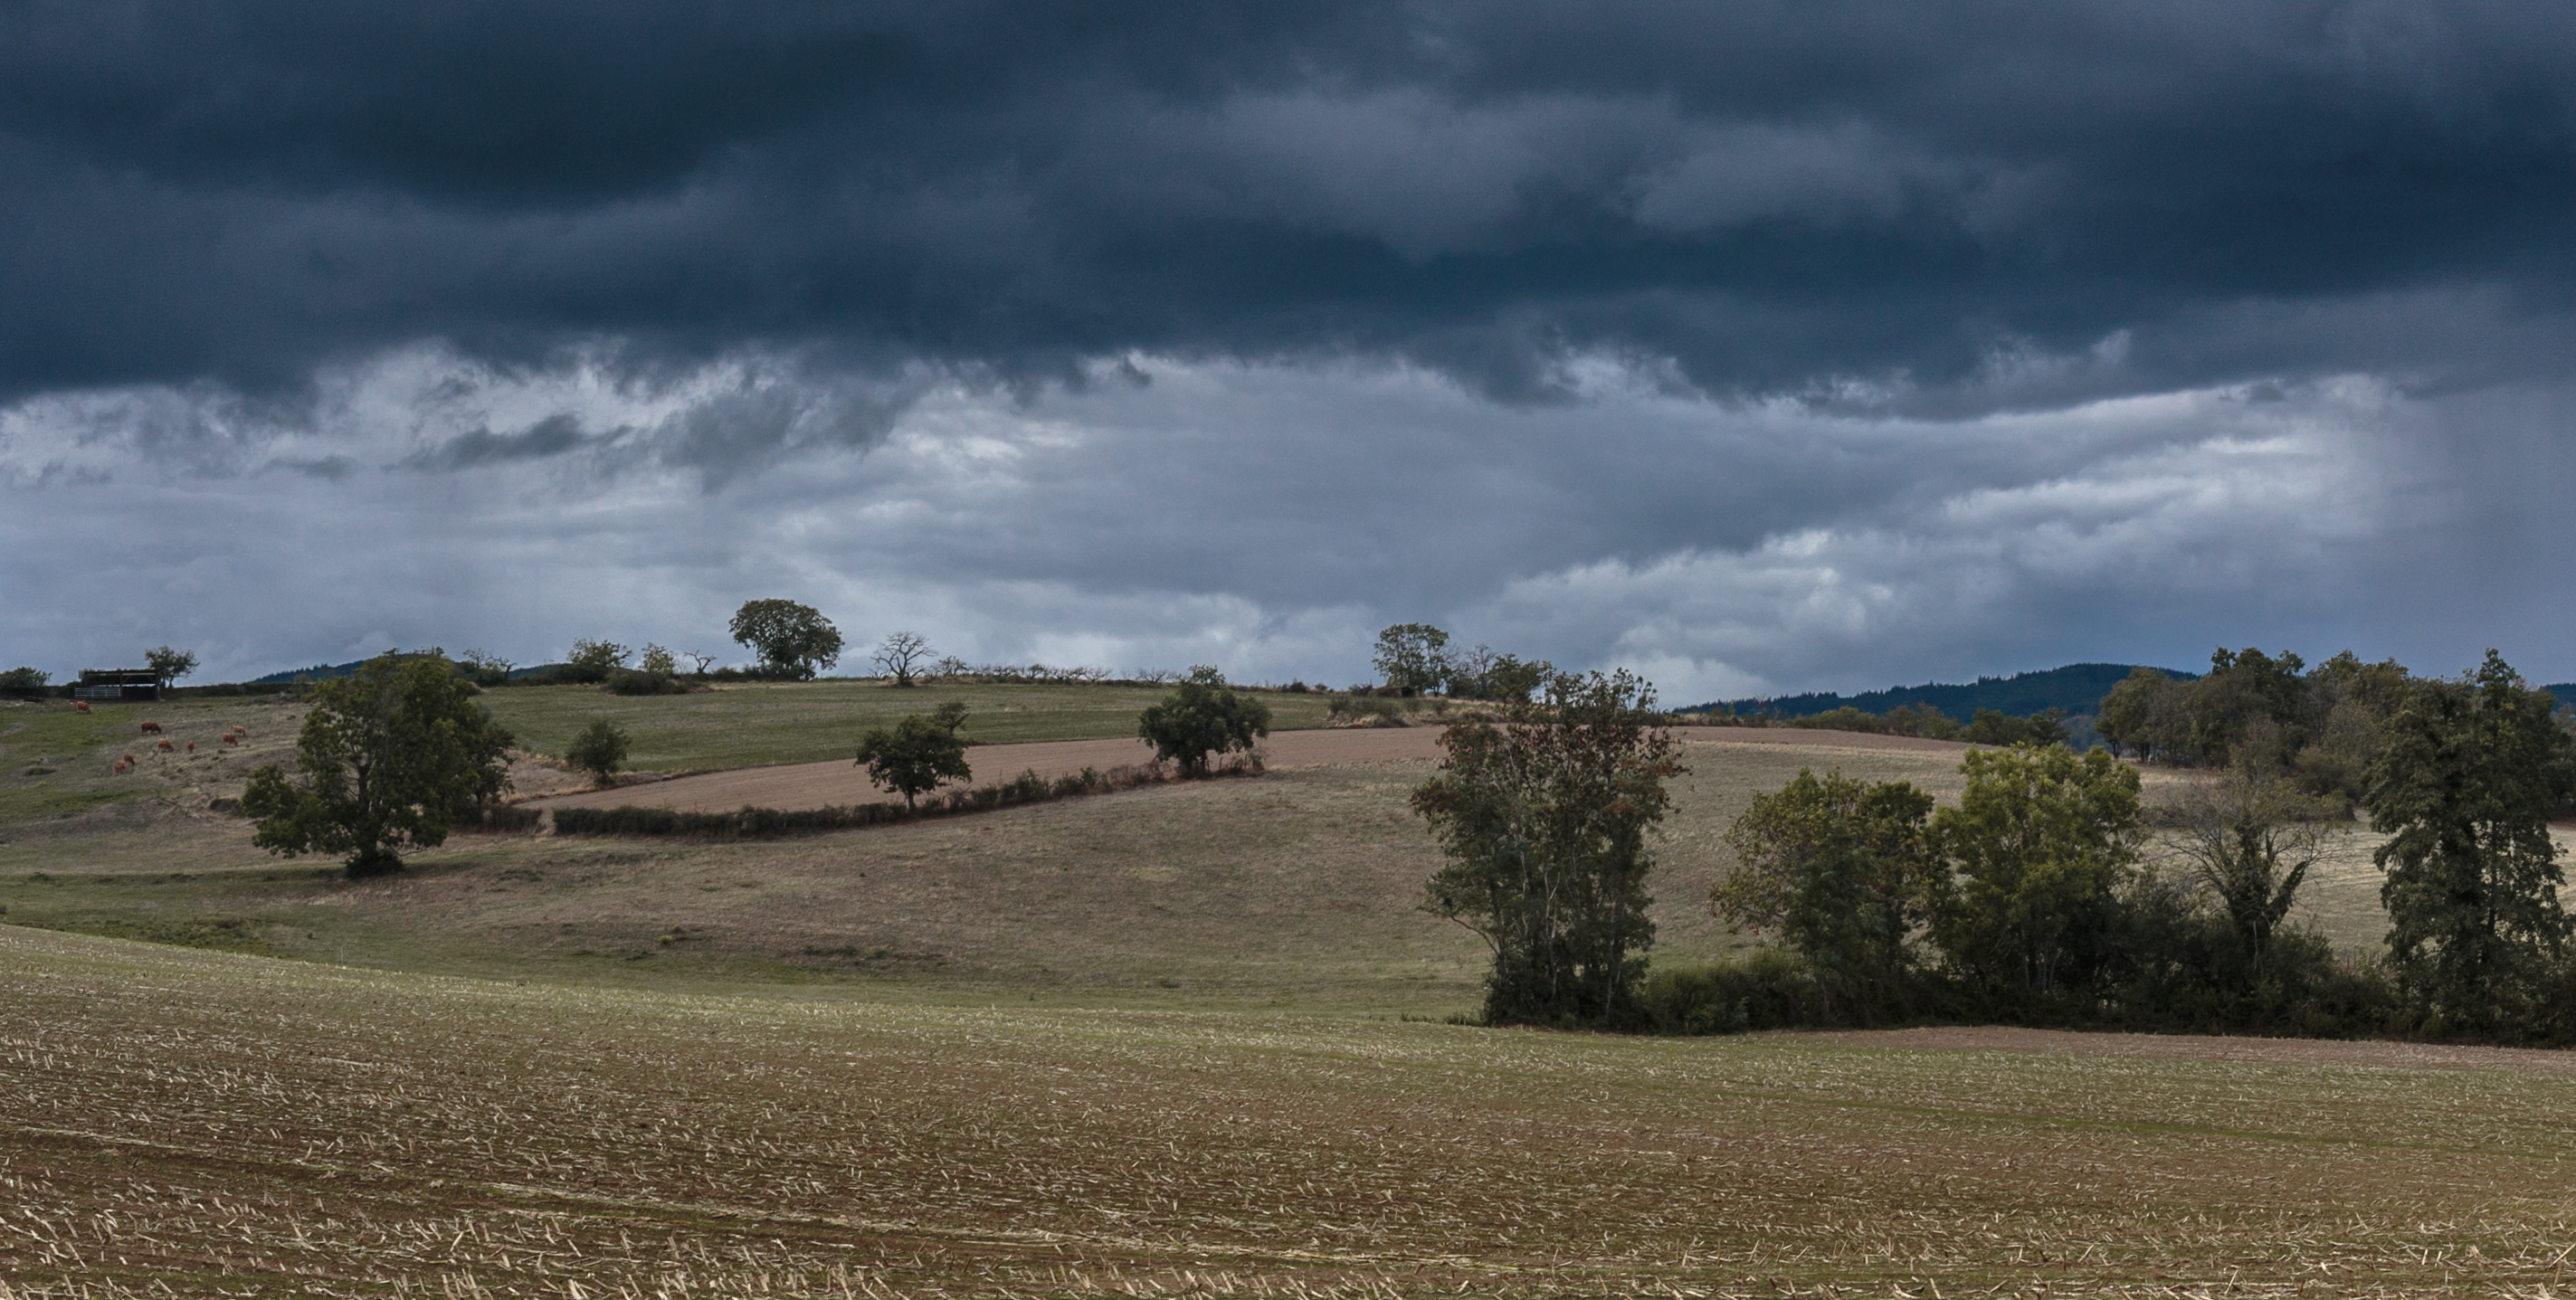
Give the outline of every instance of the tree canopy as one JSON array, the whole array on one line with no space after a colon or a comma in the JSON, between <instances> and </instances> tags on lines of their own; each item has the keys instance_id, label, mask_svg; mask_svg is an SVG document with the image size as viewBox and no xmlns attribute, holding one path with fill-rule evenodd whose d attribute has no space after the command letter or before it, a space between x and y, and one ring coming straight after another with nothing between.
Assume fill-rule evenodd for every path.
<instances>
[{"instance_id":1,"label":"tree canopy","mask_svg":"<svg viewBox=\"0 0 2576 1300\"><path fill-rule=\"evenodd\" d=\"M348 676L318 685L298 737L294 779L272 763L253 772L242 800L243 810L258 820L253 843L288 857L307 852L344 853L352 878L399 871L399 847L433 847L443 842L452 823L508 788L507 751L514 738L471 699L474 690L442 655L399 659L390 653L363 663Z\"/></svg>"},{"instance_id":2,"label":"tree canopy","mask_svg":"<svg viewBox=\"0 0 2576 1300\"><path fill-rule=\"evenodd\" d=\"M908 807L917 807L917 796L934 790L943 780L972 780L965 741L957 734L968 713L964 703L950 700L929 715L910 715L889 728L873 729L865 735L857 751L857 764L866 768L871 781L880 788L903 796Z\"/></svg>"},{"instance_id":3,"label":"tree canopy","mask_svg":"<svg viewBox=\"0 0 2576 1300\"><path fill-rule=\"evenodd\" d=\"M1158 761L1177 761L1185 776L1205 776L1213 755L1251 751L1257 739L1269 735L1270 709L1260 700L1202 679L1195 674L1162 700L1140 713L1138 735L1154 746Z\"/></svg>"},{"instance_id":4,"label":"tree canopy","mask_svg":"<svg viewBox=\"0 0 2576 1300\"><path fill-rule=\"evenodd\" d=\"M755 651L765 671L805 680L837 664L845 646L839 630L814 607L785 599L759 599L741 605L728 626L734 640Z\"/></svg>"},{"instance_id":5,"label":"tree canopy","mask_svg":"<svg viewBox=\"0 0 2576 1300\"><path fill-rule=\"evenodd\" d=\"M1876 996L1894 988L1908 974L1908 939L1928 918L1932 874L1941 867L1927 828L1935 800L1907 782L1858 782L1833 771L1820 779L1804 768L1783 790L1758 796L1725 836L1737 864L1711 889L1712 910L1740 927L1778 936L1851 992Z\"/></svg>"},{"instance_id":6,"label":"tree canopy","mask_svg":"<svg viewBox=\"0 0 2576 1300\"><path fill-rule=\"evenodd\" d=\"M1450 677L1451 668L1446 652L1448 634L1437 627L1422 623L1407 623L1388 626L1378 636L1372 661L1389 689L1418 694L1439 690Z\"/></svg>"},{"instance_id":7,"label":"tree canopy","mask_svg":"<svg viewBox=\"0 0 2576 1300\"><path fill-rule=\"evenodd\" d=\"M2103 953L2115 893L2137 856L2139 774L2098 748L2079 757L2061 746L2026 746L1964 754L1961 769L1967 780L1958 805L1936 811L1932 829L1955 874L1935 877L1942 895L1934 905L1932 931L1946 956L1987 988L2045 995L2087 980Z\"/></svg>"},{"instance_id":8,"label":"tree canopy","mask_svg":"<svg viewBox=\"0 0 2576 1300\"><path fill-rule=\"evenodd\" d=\"M1486 1015L1494 1023L1620 1023L1628 1014L1654 931L1645 884L1652 862L1645 835L1671 806L1664 782L1681 771L1671 736L1656 725L1651 686L1624 671L1552 678L1543 703L1508 706L1504 720L1463 719L1444 729L1442 769L1412 794L1412 806L1429 823L1449 862L1426 883L1426 908L1480 934L1495 955L1487 983Z\"/></svg>"},{"instance_id":9,"label":"tree canopy","mask_svg":"<svg viewBox=\"0 0 2576 1300\"><path fill-rule=\"evenodd\" d=\"M2365 802L2373 830L2391 836L2374 854L2385 875L2382 896L2392 923L2388 939L2402 989L2422 1008L2453 1027L2486 1028L2500 1007L2524 992L2542 959L2559 955L2570 928L2557 894L2565 879L2549 829L2550 815L2576 791L2576 744L2553 718L2551 696L2530 687L2491 649L2479 668L2459 678L2418 681L2389 723L2385 749L2368 768Z\"/></svg>"}]
</instances>

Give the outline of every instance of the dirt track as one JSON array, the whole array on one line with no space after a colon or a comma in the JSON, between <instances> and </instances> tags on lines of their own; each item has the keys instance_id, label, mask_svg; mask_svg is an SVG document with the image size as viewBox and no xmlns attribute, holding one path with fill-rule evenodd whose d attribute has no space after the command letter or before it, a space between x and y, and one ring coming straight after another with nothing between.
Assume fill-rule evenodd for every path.
<instances>
[{"instance_id":1,"label":"dirt track","mask_svg":"<svg viewBox=\"0 0 2576 1300\"><path fill-rule=\"evenodd\" d=\"M790 810L889 801L852 762L832 761L715 772L529 800L530 807L608 807L628 805L717 813L749 806ZM1275 769L1412 761L1428 763L1439 758L1438 727L1297 730L1272 734L1261 746L1262 758ZM976 746L968 754L979 784L1007 781L1028 770L1050 779L1091 767L1102 769L1150 761L1151 749L1138 740L1093 740ZM1856 733L1782 729L1682 728L1673 733L1684 745L1794 747L1820 750L1964 750L1958 743Z\"/></svg>"}]
</instances>

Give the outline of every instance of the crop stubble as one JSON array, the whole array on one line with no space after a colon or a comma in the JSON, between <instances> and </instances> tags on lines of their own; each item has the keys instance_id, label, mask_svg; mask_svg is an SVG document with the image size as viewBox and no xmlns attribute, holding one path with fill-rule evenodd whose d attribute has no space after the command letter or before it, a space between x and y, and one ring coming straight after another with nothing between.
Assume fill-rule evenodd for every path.
<instances>
[{"instance_id":1,"label":"crop stubble","mask_svg":"<svg viewBox=\"0 0 2576 1300\"><path fill-rule=\"evenodd\" d=\"M2023 1292L2410 1294L2557 1286L2570 1242L2566 1115L2576 1084L2563 1070L2395 1068L2369 1044L2307 1062L1945 1048L1868 1038L1650 1041L1292 1017L913 1008L524 987L266 961L0 928L0 1075L13 1102L0 1134L0 1266L15 1294L548 1295L1347 1293L1932 1294L2000 1287Z\"/></svg>"}]
</instances>

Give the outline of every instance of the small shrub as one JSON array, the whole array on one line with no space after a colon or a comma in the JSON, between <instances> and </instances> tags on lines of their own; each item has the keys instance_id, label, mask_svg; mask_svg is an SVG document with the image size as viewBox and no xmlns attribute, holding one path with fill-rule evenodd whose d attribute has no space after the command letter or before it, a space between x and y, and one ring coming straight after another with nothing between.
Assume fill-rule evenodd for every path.
<instances>
[{"instance_id":1,"label":"small shrub","mask_svg":"<svg viewBox=\"0 0 2576 1300\"><path fill-rule=\"evenodd\" d=\"M566 761L576 768L594 774L603 786L612 780L616 771L624 764L630 749L630 737L607 719L594 719L576 737L566 751Z\"/></svg>"}]
</instances>

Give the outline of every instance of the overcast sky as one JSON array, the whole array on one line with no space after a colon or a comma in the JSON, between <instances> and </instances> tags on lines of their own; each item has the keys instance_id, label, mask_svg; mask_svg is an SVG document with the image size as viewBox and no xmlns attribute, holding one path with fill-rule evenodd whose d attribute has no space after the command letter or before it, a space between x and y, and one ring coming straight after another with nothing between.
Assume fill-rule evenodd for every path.
<instances>
[{"instance_id":1,"label":"overcast sky","mask_svg":"<svg viewBox=\"0 0 2576 1300\"><path fill-rule=\"evenodd\" d=\"M1361 679L1376 628L1411 619L1564 666L1641 668L1672 701L1971 677L2094 659L2199 666L2216 643L2360 654L2456 673L2492 644L2538 681L2576 678L2568 509L2576 483L2576 9L2541 3L1736 4L1070 5L244 4L0 2L0 659L66 674L168 642L197 649L212 681L430 643L540 662L584 635L726 653L730 611L754 596L807 600L861 644L905 628L968 660L1223 668L1238 679Z\"/></svg>"}]
</instances>

